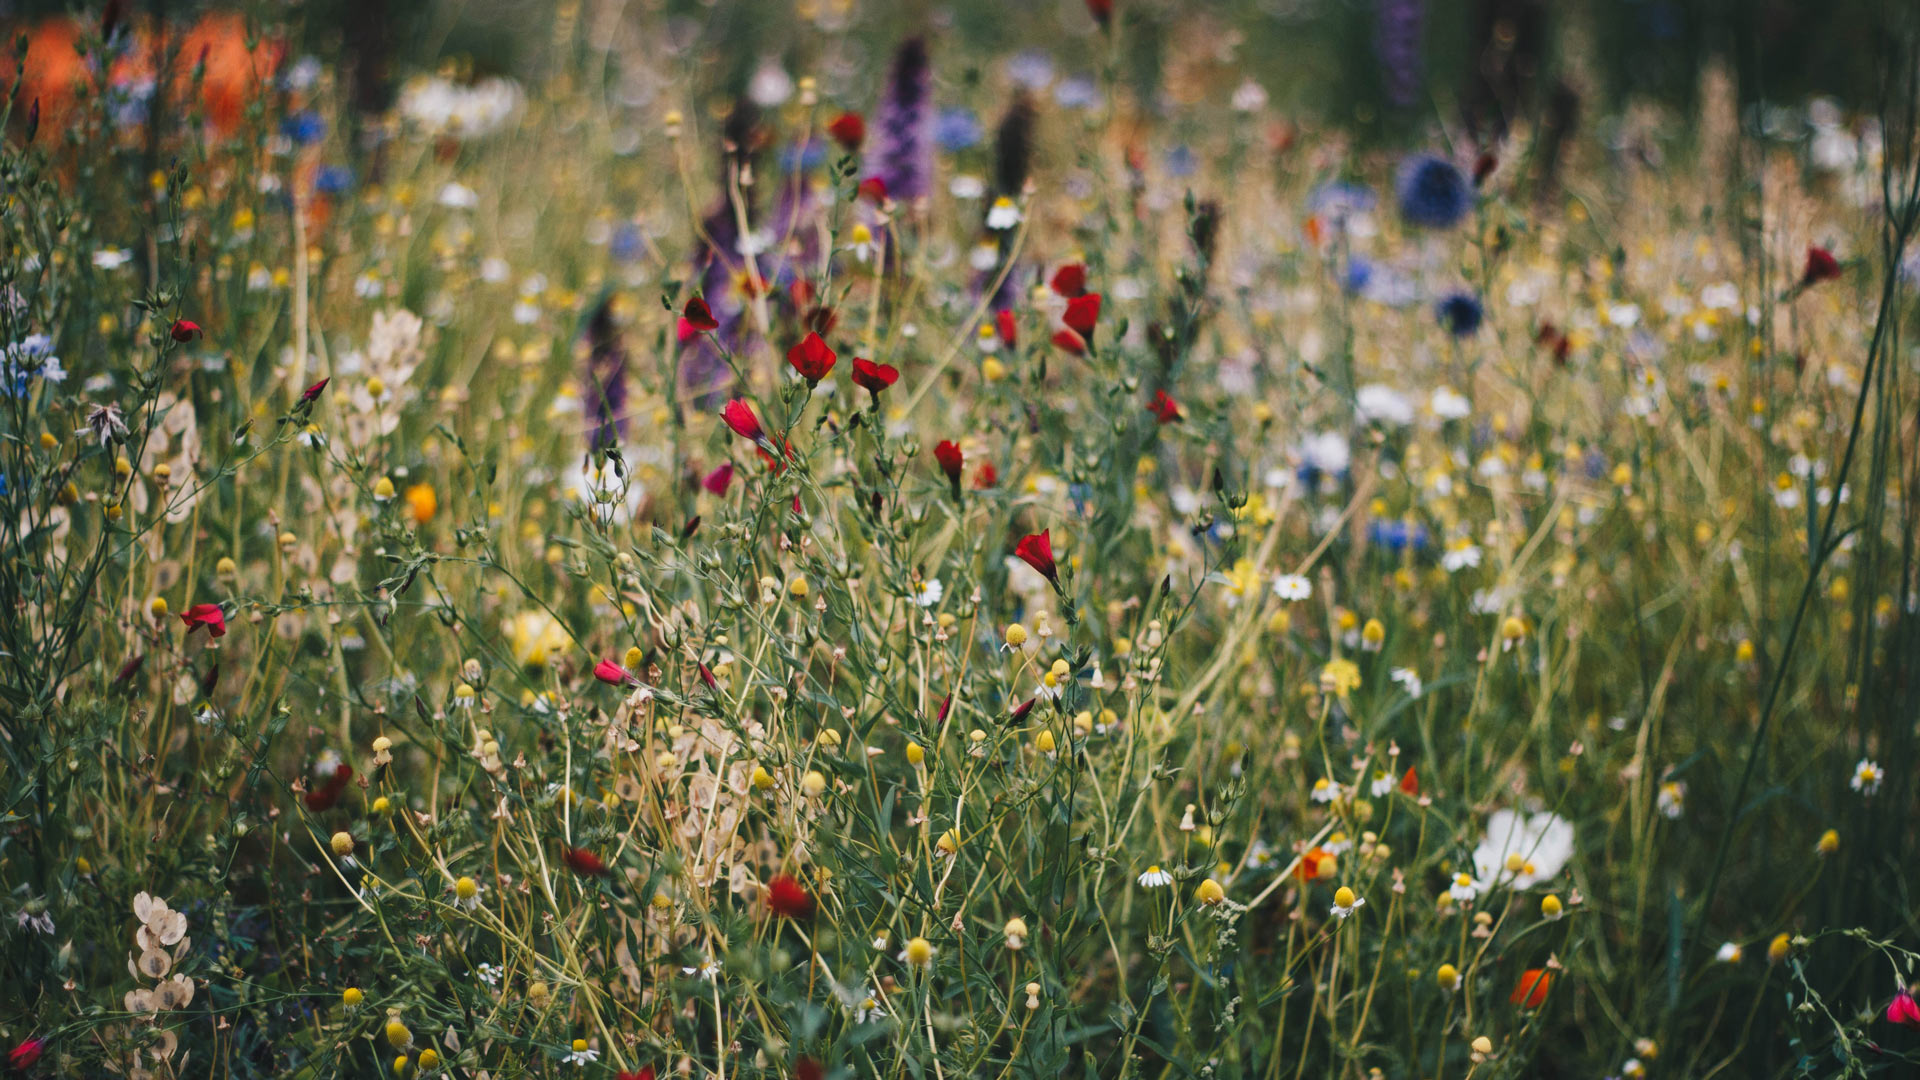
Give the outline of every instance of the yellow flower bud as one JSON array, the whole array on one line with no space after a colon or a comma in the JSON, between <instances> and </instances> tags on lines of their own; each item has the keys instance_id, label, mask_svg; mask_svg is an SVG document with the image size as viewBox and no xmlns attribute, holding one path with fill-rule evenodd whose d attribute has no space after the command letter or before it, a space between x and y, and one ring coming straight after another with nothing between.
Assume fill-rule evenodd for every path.
<instances>
[{"instance_id":1,"label":"yellow flower bud","mask_svg":"<svg viewBox=\"0 0 1920 1080\"><path fill-rule=\"evenodd\" d=\"M1790 936L1785 933L1779 933L1771 941L1768 948L1768 962L1777 964L1787 958L1792 948L1792 942Z\"/></svg>"},{"instance_id":2,"label":"yellow flower bud","mask_svg":"<svg viewBox=\"0 0 1920 1080\"><path fill-rule=\"evenodd\" d=\"M1223 902L1225 898L1224 887L1212 877L1203 880L1196 889L1195 897L1198 902L1207 906L1215 906Z\"/></svg>"},{"instance_id":3,"label":"yellow flower bud","mask_svg":"<svg viewBox=\"0 0 1920 1080\"><path fill-rule=\"evenodd\" d=\"M429 1070L437 1067L440 1060L436 1050L430 1048L422 1049L418 1056L418 1066L423 1070Z\"/></svg>"},{"instance_id":4,"label":"yellow flower bud","mask_svg":"<svg viewBox=\"0 0 1920 1080\"><path fill-rule=\"evenodd\" d=\"M358 987L348 987L342 993L342 1003L348 1007L356 1007L363 1003L364 997L363 993Z\"/></svg>"},{"instance_id":5,"label":"yellow flower bud","mask_svg":"<svg viewBox=\"0 0 1920 1080\"><path fill-rule=\"evenodd\" d=\"M801 782L801 790L808 798L816 798L825 792L827 785L825 777L819 771L809 771L803 778Z\"/></svg>"},{"instance_id":6,"label":"yellow flower bud","mask_svg":"<svg viewBox=\"0 0 1920 1080\"><path fill-rule=\"evenodd\" d=\"M1012 648L1018 648L1025 644L1029 637L1027 629L1021 623L1013 623L1008 625L1004 633L1004 638L1006 645Z\"/></svg>"},{"instance_id":7,"label":"yellow flower bud","mask_svg":"<svg viewBox=\"0 0 1920 1080\"><path fill-rule=\"evenodd\" d=\"M1471 1049L1476 1053L1482 1055L1486 1055L1491 1053L1493 1049L1493 1044L1487 1036L1482 1035L1473 1039L1471 1043Z\"/></svg>"},{"instance_id":8,"label":"yellow flower bud","mask_svg":"<svg viewBox=\"0 0 1920 1080\"><path fill-rule=\"evenodd\" d=\"M1556 895L1549 894L1541 901L1541 913L1543 917L1550 920L1557 919L1563 914L1563 904Z\"/></svg>"},{"instance_id":9,"label":"yellow flower bud","mask_svg":"<svg viewBox=\"0 0 1920 1080\"><path fill-rule=\"evenodd\" d=\"M756 764L751 775L751 781L755 787L764 790L772 788L775 782L775 778L764 766Z\"/></svg>"},{"instance_id":10,"label":"yellow flower bud","mask_svg":"<svg viewBox=\"0 0 1920 1080\"><path fill-rule=\"evenodd\" d=\"M1042 729L1034 740L1034 746L1036 751L1043 754L1048 754L1054 752L1056 748L1056 740L1050 729Z\"/></svg>"},{"instance_id":11,"label":"yellow flower bud","mask_svg":"<svg viewBox=\"0 0 1920 1080\"><path fill-rule=\"evenodd\" d=\"M395 495L395 487L391 479L383 476L376 482L373 493L375 499L384 502L392 499Z\"/></svg>"},{"instance_id":12,"label":"yellow flower bud","mask_svg":"<svg viewBox=\"0 0 1920 1080\"><path fill-rule=\"evenodd\" d=\"M1460 983L1460 975L1456 967L1449 963L1444 963L1435 971L1435 980L1441 989L1449 992L1457 989Z\"/></svg>"},{"instance_id":13,"label":"yellow flower bud","mask_svg":"<svg viewBox=\"0 0 1920 1080\"><path fill-rule=\"evenodd\" d=\"M916 766L923 763L925 755L924 749L918 743L910 742L906 745L905 754L909 763Z\"/></svg>"},{"instance_id":14,"label":"yellow flower bud","mask_svg":"<svg viewBox=\"0 0 1920 1080\"><path fill-rule=\"evenodd\" d=\"M1817 843L1817 853L1823 856L1834 854L1840 848L1840 837L1836 829L1827 829L1820 837Z\"/></svg>"},{"instance_id":15,"label":"yellow flower bud","mask_svg":"<svg viewBox=\"0 0 1920 1080\"><path fill-rule=\"evenodd\" d=\"M391 1046L398 1048L405 1047L411 1042L412 1036L406 1025L398 1019L392 1019L385 1025L384 1034Z\"/></svg>"},{"instance_id":16,"label":"yellow flower bud","mask_svg":"<svg viewBox=\"0 0 1920 1080\"><path fill-rule=\"evenodd\" d=\"M149 610L153 617L158 618L164 618L168 613L169 608L166 600L162 597L154 597L149 604Z\"/></svg>"}]
</instances>

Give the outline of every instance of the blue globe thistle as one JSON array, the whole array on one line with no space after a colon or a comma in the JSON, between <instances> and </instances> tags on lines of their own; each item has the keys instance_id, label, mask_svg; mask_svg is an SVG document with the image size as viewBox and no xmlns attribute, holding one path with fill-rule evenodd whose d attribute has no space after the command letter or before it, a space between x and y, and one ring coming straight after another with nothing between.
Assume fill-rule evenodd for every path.
<instances>
[{"instance_id":1,"label":"blue globe thistle","mask_svg":"<svg viewBox=\"0 0 1920 1080\"><path fill-rule=\"evenodd\" d=\"M1462 171L1447 160L1430 154L1418 154L1405 159L1397 170L1396 194L1402 219L1415 226L1440 229L1453 227L1462 221L1472 209L1474 196L1470 183Z\"/></svg>"},{"instance_id":2,"label":"blue globe thistle","mask_svg":"<svg viewBox=\"0 0 1920 1080\"><path fill-rule=\"evenodd\" d=\"M1470 293L1461 292L1447 296L1436 305L1436 315L1440 325L1455 337L1464 338L1475 334L1483 321L1484 313L1480 300Z\"/></svg>"}]
</instances>

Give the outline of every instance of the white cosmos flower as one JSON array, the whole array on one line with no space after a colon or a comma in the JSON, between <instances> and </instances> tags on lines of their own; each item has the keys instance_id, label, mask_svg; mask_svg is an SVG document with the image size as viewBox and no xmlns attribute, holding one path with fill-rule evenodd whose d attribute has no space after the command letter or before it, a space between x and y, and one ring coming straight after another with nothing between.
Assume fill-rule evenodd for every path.
<instances>
[{"instance_id":1,"label":"white cosmos flower","mask_svg":"<svg viewBox=\"0 0 1920 1080\"><path fill-rule=\"evenodd\" d=\"M1472 855L1478 881L1523 890L1559 875L1573 854L1575 836L1573 826L1558 814L1542 812L1525 817L1513 810L1499 810L1490 815L1485 836ZM1511 873L1506 869L1509 855L1517 855L1522 861L1522 870Z\"/></svg>"}]
</instances>

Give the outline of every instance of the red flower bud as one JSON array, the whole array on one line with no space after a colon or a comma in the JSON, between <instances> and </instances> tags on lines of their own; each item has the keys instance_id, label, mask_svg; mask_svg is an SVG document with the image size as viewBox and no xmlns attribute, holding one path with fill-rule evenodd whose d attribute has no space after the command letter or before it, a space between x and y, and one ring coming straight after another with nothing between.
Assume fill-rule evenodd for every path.
<instances>
[{"instance_id":1,"label":"red flower bud","mask_svg":"<svg viewBox=\"0 0 1920 1080\"><path fill-rule=\"evenodd\" d=\"M866 198L877 204L886 202L888 194L885 181L878 177L870 177L860 182L857 191L858 196Z\"/></svg>"},{"instance_id":2,"label":"red flower bud","mask_svg":"<svg viewBox=\"0 0 1920 1080\"><path fill-rule=\"evenodd\" d=\"M1841 267L1834 255L1828 250L1817 247L1809 247L1806 254L1806 261L1800 285L1804 288L1829 280L1838 279L1841 275Z\"/></svg>"},{"instance_id":3,"label":"red flower bud","mask_svg":"<svg viewBox=\"0 0 1920 1080\"><path fill-rule=\"evenodd\" d=\"M300 404L310 404L316 400L330 382L330 377L322 379L306 388L300 398Z\"/></svg>"},{"instance_id":4,"label":"red flower bud","mask_svg":"<svg viewBox=\"0 0 1920 1080\"><path fill-rule=\"evenodd\" d=\"M618 686L637 682L633 675L620 664L610 659L603 659L597 663L593 671L595 678L605 683Z\"/></svg>"},{"instance_id":5,"label":"red flower bud","mask_svg":"<svg viewBox=\"0 0 1920 1080\"><path fill-rule=\"evenodd\" d=\"M1086 0L1089 12L1102 29L1106 29L1111 23L1114 4L1114 0Z\"/></svg>"},{"instance_id":6,"label":"red flower bud","mask_svg":"<svg viewBox=\"0 0 1920 1080\"><path fill-rule=\"evenodd\" d=\"M758 443L765 441L765 434L756 415L749 403L742 399L733 399L723 407L722 416L727 425L739 436Z\"/></svg>"},{"instance_id":7,"label":"red flower bud","mask_svg":"<svg viewBox=\"0 0 1920 1080\"><path fill-rule=\"evenodd\" d=\"M729 487L734 471L733 463L729 462L723 464L709 473L702 481L702 486L709 492L716 495L725 495Z\"/></svg>"},{"instance_id":8,"label":"red flower bud","mask_svg":"<svg viewBox=\"0 0 1920 1080\"><path fill-rule=\"evenodd\" d=\"M1010 349L1016 348L1018 336L1016 320L1011 310L1002 310L996 314L995 321L996 332L1002 343Z\"/></svg>"},{"instance_id":9,"label":"red flower bud","mask_svg":"<svg viewBox=\"0 0 1920 1080\"><path fill-rule=\"evenodd\" d=\"M567 866L580 876L595 877L605 876L608 872L606 865L597 855L585 849L571 847L563 849L563 858Z\"/></svg>"},{"instance_id":10,"label":"red flower bud","mask_svg":"<svg viewBox=\"0 0 1920 1080\"><path fill-rule=\"evenodd\" d=\"M1163 390L1156 390L1154 397L1147 407L1157 418L1159 423L1163 425L1180 421L1183 417L1178 403Z\"/></svg>"},{"instance_id":11,"label":"red flower bud","mask_svg":"<svg viewBox=\"0 0 1920 1080\"><path fill-rule=\"evenodd\" d=\"M1036 534L1027 535L1017 542L1014 552L1016 556L1057 587L1058 583L1057 566L1052 552L1049 529Z\"/></svg>"},{"instance_id":12,"label":"red flower bud","mask_svg":"<svg viewBox=\"0 0 1920 1080\"><path fill-rule=\"evenodd\" d=\"M1051 340L1053 345L1075 356L1085 356L1087 342L1081 335L1070 329L1063 329L1055 332Z\"/></svg>"},{"instance_id":13,"label":"red flower bud","mask_svg":"<svg viewBox=\"0 0 1920 1080\"><path fill-rule=\"evenodd\" d=\"M683 313L684 325L696 332L702 333L716 330L719 325L706 301L702 297L696 296L687 301Z\"/></svg>"},{"instance_id":14,"label":"red flower bud","mask_svg":"<svg viewBox=\"0 0 1920 1080\"><path fill-rule=\"evenodd\" d=\"M171 324L170 335L175 342L186 343L202 336L202 328L195 322L180 318Z\"/></svg>"}]
</instances>

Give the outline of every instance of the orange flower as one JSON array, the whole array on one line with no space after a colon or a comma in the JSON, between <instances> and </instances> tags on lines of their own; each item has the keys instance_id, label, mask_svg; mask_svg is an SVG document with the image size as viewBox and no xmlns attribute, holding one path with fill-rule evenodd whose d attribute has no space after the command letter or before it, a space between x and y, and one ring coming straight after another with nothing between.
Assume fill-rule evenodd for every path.
<instances>
[{"instance_id":1,"label":"orange flower","mask_svg":"<svg viewBox=\"0 0 1920 1080\"><path fill-rule=\"evenodd\" d=\"M418 525L425 525L432 519L437 510L437 495L432 486L424 482L409 487L404 495L412 516Z\"/></svg>"},{"instance_id":2,"label":"orange flower","mask_svg":"<svg viewBox=\"0 0 1920 1080\"><path fill-rule=\"evenodd\" d=\"M1337 871L1337 856L1317 846L1302 854L1293 872L1296 879L1302 882L1308 882L1331 875Z\"/></svg>"},{"instance_id":3,"label":"orange flower","mask_svg":"<svg viewBox=\"0 0 1920 1080\"><path fill-rule=\"evenodd\" d=\"M1510 1002L1526 1009L1537 1009L1546 1001L1552 980L1552 974L1544 969L1527 969L1519 979L1510 997Z\"/></svg>"}]
</instances>

